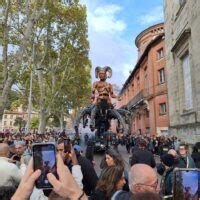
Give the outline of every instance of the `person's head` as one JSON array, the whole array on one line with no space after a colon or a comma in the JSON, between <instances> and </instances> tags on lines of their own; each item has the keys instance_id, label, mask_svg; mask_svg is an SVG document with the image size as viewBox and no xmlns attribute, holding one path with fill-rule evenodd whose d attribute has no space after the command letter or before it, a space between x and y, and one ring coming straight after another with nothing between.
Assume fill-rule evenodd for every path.
<instances>
[{"instance_id":1,"label":"person's head","mask_svg":"<svg viewBox=\"0 0 200 200\"><path fill-rule=\"evenodd\" d=\"M30 141L30 136L31 135L27 134L24 136L24 140L28 141L29 139Z\"/></svg>"},{"instance_id":2,"label":"person's head","mask_svg":"<svg viewBox=\"0 0 200 200\"><path fill-rule=\"evenodd\" d=\"M0 143L0 157L8 157L9 155L9 146L5 143Z\"/></svg>"},{"instance_id":3,"label":"person's head","mask_svg":"<svg viewBox=\"0 0 200 200\"><path fill-rule=\"evenodd\" d=\"M172 149L171 148L168 152L168 154L172 155L175 159L177 157L177 153L176 150Z\"/></svg>"},{"instance_id":4,"label":"person's head","mask_svg":"<svg viewBox=\"0 0 200 200\"><path fill-rule=\"evenodd\" d=\"M14 194L16 190L16 188L12 186L3 186L1 187L0 188L0 199L3 200L10 200Z\"/></svg>"},{"instance_id":5,"label":"person's head","mask_svg":"<svg viewBox=\"0 0 200 200\"><path fill-rule=\"evenodd\" d=\"M137 193L132 196L132 200L161 200L162 199L159 194L151 192L144 192L140 193Z\"/></svg>"},{"instance_id":6,"label":"person's head","mask_svg":"<svg viewBox=\"0 0 200 200\"><path fill-rule=\"evenodd\" d=\"M125 184L124 172L124 168L123 168L119 166L111 166L113 167L109 167L104 170L97 184L96 189L97 190L102 191L106 193L106 196L110 197L115 191L122 189Z\"/></svg>"},{"instance_id":7,"label":"person's head","mask_svg":"<svg viewBox=\"0 0 200 200\"><path fill-rule=\"evenodd\" d=\"M188 147L189 149L188 144L184 143L181 143L179 146L179 151L180 155L184 157L187 156L188 152Z\"/></svg>"},{"instance_id":8,"label":"person's head","mask_svg":"<svg viewBox=\"0 0 200 200\"><path fill-rule=\"evenodd\" d=\"M105 154L105 158L106 164L108 167L113 166L119 166L124 167L124 163L122 158L121 155L114 150L112 149L110 149L106 151Z\"/></svg>"},{"instance_id":9,"label":"person's head","mask_svg":"<svg viewBox=\"0 0 200 200\"><path fill-rule=\"evenodd\" d=\"M16 141L15 144L15 150L18 155L22 155L25 149L25 143L22 141Z\"/></svg>"},{"instance_id":10,"label":"person's head","mask_svg":"<svg viewBox=\"0 0 200 200\"><path fill-rule=\"evenodd\" d=\"M161 161L165 166L167 168L172 167L174 164L174 156L170 154L165 154L161 157Z\"/></svg>"},{"instance_id":11,"label":"person's head","mask_svg":"<svg viewBox=\"0 0 200 200\"><path fill-rule=\"evenodd\" d=\"M76 144L76 145L73 146L74 152L75 150L76 155L80 155L82 153L82 149L81 146L80 146Z\"/></svg>"},{"instance_id":12,"label":"person's head","mask_svg":"<svg viewBox=\"0 0 200 200\"><path fill-rule=\"evenodd\" d=\"M98 73L99 78L101 81L105 81L107 77L106 74L107 73L103 70L99 71L99 75Z\"/></svg>"},{"instance_id":13,"label":"person's head","mask_svg":"<svg viewBox=\"0 0 200 200\"><path fill-rule=\"evenodd\" d=\"M193 147L193 153L199 153L200 151L200 142L197 142Z\"/></svg>"},{"instance_id":14,"label":"person's head","mask_svg":"<svg viewBox=\"0 0 200 200\"><path fill-rule=\"evenodd\" d=\"M15 152L16 154L15 147L14 143L9 145L8 143L9 147L9 151L14 154Z\"/></svg>"},{"instance_id":15,"label":"person's head","mask_svg":"<svg viewBox=\"0 0 200 200\"><path fill-rule=\"evenodd\" d=\"M65 140L58 140L57 147L57 151L61 156L64 161L65 156L64 153L65 148L64 141Z\"/></svg>"},{"instance_id":16,"label":"person's head","mask_svg":"<svg viewBox=\"0 0 200 200\"><path fill-rule=\"evenodd\" d=\"M149 191L150 192L157 192L159 191L158 186L158 179L155 171L149 166L145 164L136 164L132 166L130 172L130 182L129 180L130 185L131 186L129 186L132 193L145 192Z\"/></svg>"},{"instance_id":17,"label":"person's head","mask_svg":"<svg viewBox=\"0 0 200 200\"><path fill-rule=\"evenodd\" d=\"M144 149L146 148L147 144L147 142L143 139L141 138L138 140L138 144L139 148Z\"/></svg>"}]
</instances>

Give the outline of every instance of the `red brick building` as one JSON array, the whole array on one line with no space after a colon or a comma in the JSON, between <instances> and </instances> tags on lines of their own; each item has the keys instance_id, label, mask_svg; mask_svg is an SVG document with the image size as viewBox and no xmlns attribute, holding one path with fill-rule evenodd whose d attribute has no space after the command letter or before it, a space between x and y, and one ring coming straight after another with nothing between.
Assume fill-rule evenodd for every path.
<instances>
[{"instance_id":1,"label":"red brick building","mask_svg":"<svg viewBox=\"0 0 200 200\"><path fill-rule=\"evenodd\" d=\"M167 134L168 130L168 111L167 88L167 80L165 56L165 46L164 31L164 27L163 23L161 23L150 27L140 33L136 38L135 43L138 49L138 59L137 63L135 67L123 86L122 90L120 92L121 98L122 96L122 101L118 102L117 105L118 108L125 106L131 111L131 132L136 133L159 134L157 135Z\"/></svg>"}]
</instances>

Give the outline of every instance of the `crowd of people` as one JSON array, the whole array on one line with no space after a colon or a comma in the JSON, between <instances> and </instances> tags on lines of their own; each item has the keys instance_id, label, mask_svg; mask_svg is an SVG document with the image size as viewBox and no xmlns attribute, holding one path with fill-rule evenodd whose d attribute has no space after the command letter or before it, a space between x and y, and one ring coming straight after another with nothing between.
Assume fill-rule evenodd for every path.
<instances>
[{"instance_id":1,"label":"crowd of people","mask_svg":"<svg viewBox=\"0 0 200 200\"><path fill-rule=\"evenodd\" d=\"M173 189L173 173L176 168L200 168L200 142L193 146L191 155L190 146L175 137L153 137L139 135L137 136L133 135L120 137L114 136L110 139L109 147L105 152L100 165L101 171L99 176L95 170L95 162L92 154L93 142L88 139L88 145L84 154L83 148L79 144L81 138L76 137L73 142L65 132L59 133L53 132L49 132L45 134L27 133L29 134L17 133L18 134L4 133L0 134L0 199L5 200L11 199L14 200L22 200L29 199L33 200L62 199L83 200L87 199L94 200L137 200L172 199ZM57 152L57 168L58 178L51 173L47 173L47 177L53 188L52 190L37 189L34 183L41 174L41 170L33 171L32 144L37 143L45 143L50 142L55 144ZM122 156L118 150L118 145L126 146L127 152L130 156L129 167L126 166ZM198 200L198 196L191 198L185 198L184 200Z\"/></svg>"}]
</instances>

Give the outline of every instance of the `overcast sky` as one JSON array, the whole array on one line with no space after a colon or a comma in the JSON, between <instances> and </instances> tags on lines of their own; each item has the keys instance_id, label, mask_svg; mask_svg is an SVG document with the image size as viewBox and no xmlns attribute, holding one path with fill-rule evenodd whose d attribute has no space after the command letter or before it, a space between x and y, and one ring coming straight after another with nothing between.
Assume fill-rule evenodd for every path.
<instances>
[{"instance_id":1,"label":"overcast sky","mask_svg":"<svg viewBox=\"0 0 200 200\"><path fill-rule=\"evenodd\" d=\"M129 71L133 69L136 63L137 59L137 50L134 41L137 35L142 31L152 25L158 23L163 22L163 0L81 0L81 2L87 6L87 16L89 33L90 51L90 58L92 62L93 67L92 72L93 82L94 80L94 70L96 66L103 66L108 65L112 67L113 71L113 76L108 82L114 83L121 87L124 82L125 82L129 75Z\"/></svg>"}]
</instances>

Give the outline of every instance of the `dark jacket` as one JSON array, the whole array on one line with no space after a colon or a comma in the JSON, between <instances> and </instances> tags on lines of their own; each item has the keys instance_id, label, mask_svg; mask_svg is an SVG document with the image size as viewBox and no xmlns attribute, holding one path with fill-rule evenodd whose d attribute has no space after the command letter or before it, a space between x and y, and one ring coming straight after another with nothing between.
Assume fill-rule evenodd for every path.
<instances>
[{"instance_id":1,"label":"dark jacket","mask_svg":"<svg viewBox=\"0 0 200 200\"><path fill-rule=\"evenodd\" d=\"M115 195L114 193L112 199L113 200L131 200L132 198L132 193L131 192L121 191L119 192Z\"/></svg>"},{"instance_id":2,"label":"dark jacket","mask_svg":"<svg viewBox=\"0 0 200 200\"><path fill-rule=\"evenodd\" d=\"M194 161L197 168L200 168L200 152L193 152L192 155L191 155Z\"/></svg>"},{"instance_id":3,"label":"dark jacket","mask_svg":"<svg viewBox=\"0 0 200 200\"><path fill-rule=\"evenodd\" d=\"M167 169L164 174L161 181L161 186L160 186L162 193L163 197L164 196L172 195L173 179L173 172L174 168L173 167L168 169Z\"/></svg>"},{"instance_id":4,"label":"dark jacket","mask_svg":"<svg viewBox=\"0 0 200 200\"><path fill-rule=\"evenodd\" d=\"M106 196L104 191L102 191L96 190L90 197L89 199L92 200L110 200L111 198Z\"/></svg>"},{"instance_id":5,"label":"dark jacket","mask_svg":"<svg viewBox=\"0 0 200 200\"><path fill-rule=\"evenodd\" d=\"M94 159L94 152L93 154L94 150L94 146L93 142L89 141L87 145L85 156L88 160L90 160L91 163Z\"/></svg>"},{"instance_id":6,"label":"dark jacket","mask_svg":"<svg viewBox=\"0 0 200 200\"><path fill-rule=\"evenodd\" d=\"M190 155L189 155L186 157L179 156L179 163L175 166L178 168L195 168L196 167L194 161Z\"/></svg>"},{"instance_id":7,"label":"dark jacket","mask_svg":"<svg viewBox=\"0 0 200 200\"><path fill-rule=\"evenodd\" d=\"M134 151L131 158L130 163L131 167L132 166L135 164L146 164L152 167L153 169L156 165L156 163L152 153L149 151L145 149L138 149Z\"/></svg>"},{"instance_id":8,"label":"dark jacket","mask_svg":"<svg viewBox=\"0 0 200 200\"><path fill-rule=\"evenodd\" d=\"M89 195L90 195L93 190L94 192L98 179L98 177L91 162L86 158L80 155L77 155L77 159L80 166L81 166L81 170L83 175L83 179L82 181L83 185L83 189L86 194Z\"/></svg>"}]
</instances>

